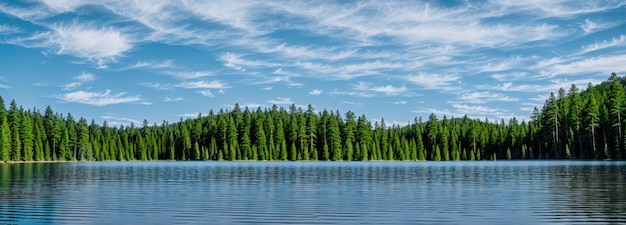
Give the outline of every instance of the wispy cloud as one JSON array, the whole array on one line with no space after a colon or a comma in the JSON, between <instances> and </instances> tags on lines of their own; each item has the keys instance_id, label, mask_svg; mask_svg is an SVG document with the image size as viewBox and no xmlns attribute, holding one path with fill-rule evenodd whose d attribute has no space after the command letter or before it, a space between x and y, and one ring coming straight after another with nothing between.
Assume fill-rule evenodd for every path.
<instances>
[{"instance_id":1,"label":"wispy cloud","mask_svg":"<svg viewBox=\"0 0 626 225\"><path fill-rule=\"evenodd\" d=\"M158 61L139 61L132 65L123 68L124 70L133 69L166 69L177 68L174 64L172 59L168 59L170 60Z\"/></svg>"},{"instance_id":2,"label":"wispy cloud","mask_svg":"<svg viewBox=\"0 0 626 225\"><path fill-rule=\"evenodd\" d=\"M196 113L188 113L178 114L175 116L181 117L194 118L201 114L200 112Z\"/></svg>"},{"instance_id":3,"label":"wispy cloud","mask_svg":"<svg viewBox=\"0 0 626 225\"><path fill-rule=\"evenodd\" d=\"M600 30L605 29L612 26L609 24L600 24L593 22L588 19L587 19L583 22L585 23L580 23L580 28L587 34L595 32L596 30Z\"/></svg>"},{"instance_id":4,"label":"wispy cloud","mask_svg":"<svg viewBox=\"0 0 626 225\"><path fill-rule=\"evenodd\" d=\"M482 106L469 105L463 104L452 104L451 106L455 108L460 111L466 112L468 114L480 114L484 115L488 114L492 114L498 111L498 109L496 108L490 108Z\"/></svg>"},{"instance_id":5,"label":"wispy cloud","mask_svg":"<svg viewBox=\"0 0 626 225\"><path fill-rule=\"evenodd\" d=\"M279 67L282 65L275 63L267 62L260 60L250 60L244 59L244 55L232 53L230 52L226 52L220 56L220 60L224 61L224 66L232 68L239 71L243 72L247 70L247 68L272 67Z\"/></svg>"},{"instance_id":6,"label":"wispy cloud","mask_svg":"<svg viewBox=\"0 0 626 225\"><path fill-rule=\"evenodd\" d=\"M364 104L360 102L347 101L343 101L340 103L344 104L349 105L356 107L360 107L359 108L363 106Z\"/></svg>"},{"instance_id":7,"label":"wispy cloud","mask_svg":"<svg viewBox=\"0 0 626 225\"><path fill-rule=\"evenodd\" d=\"M276 99L271 100L267 101L272 104L279 105L289 105L295 103L289 98L276 97Z\"/></svg>"},{"instance_id":8,"label":"wispy cloud","mask_svg":"<svg viewBox=\"0 0 626 225\"><path fill-rule=\"evenodd\" d=\"M498 93L493 93L486 91L484 92L474 92L462 94L459 98L460 101L469 103L478 104L483 104L485 103L497 101L502 102L512 102L520 100L518 98L514 98Z\"/></svg>"},{"instance_id":9,"label":"wispy cloud","mask_svg":"<svg viewBox=\"0 0 626 225\"><path fill-rule=\"evenodd\" d=\"M103 92L92 92L80 91L72 92L56 96L60 100L64 102L69 102L85 104L97 106L104 106L114 104L128 103L137 102L143 100L138 96L128 96L126 92L121 92L116 94L112 94L110 90L107 90Z\"/></svg>"},{"instance_id":10,"label":"wispy cloud","mask_svg":"<svg viewBox=\"0 0 626 225\"><path fill-rule=\"evenodd\" d=\"M2 76L0 76L0 88L5 89L10 89L10 87L8 84L4 84L7 82L7 79Z\"/></svg>"},{"instance_id":11,"label":"wispy cloud","mask_svg":"<svg viewBox=\"0 0 626 225\"><path fill-rule=\"evenodd\" d=\"M107 116L101 116L100 118L105 120L111 125L118 124L118 125L122 124L123 125L127 125L130 123L138 125L143 123L138 120L133 119L124 117L116 117L109 115L105 115Z\"/></svg>"},{"instance_id":12,"label":"wispy cloud","mask_svg":"<svg viewBox=\"0 0 626 225\"><path fill-rule=\"evenodd\" d=\"M80 82L73 82L66 84L63 86L63 90L67 90L66 91L74 89L79 87L83 84Z\"/></svg>"},{"instance_id":13,"label":"wispy cloud","mask_svg":"<svg viewBox=\"0 0 626 225\"><path fill-rule=\"evenodd\" d=\"M492 78L498 81L512 81L521 80L525 79L528 75L528 73L526 72L510 72L508 73L496 73L491 75Z\"/></svg>"},{"instance_id":14,"label":"wispy cloud","mask_svg":"<svg viewBox=\"0 0 626 225\"><path fill-rule=\"evenodd\" d=\"M596 84L600 83L604 79L579 79L575 80L559 79L549 80L547 84L516 84L512 82L507 82L499 84L493 85L476 85L475 88L483 90L494 90L508 92L518 92L541 93L548 93L554 91L556 91L561 88L568 89L573 83L582 90L582 87L586 87L588 83Z\"/></svg>"},{"instance_id":15,"label":"wispy cloud","mask_svg":"<svg viewBox=\"0 0 626 225\"><path fill-rule=\"evenodd\" d=\"M201 90L203 91L199 91L197 92L206 97L208 97L214 98L216 96L209 90Z\"/></svg>"},{"instance_id":16,"label":"wispy cloud","mask_svg":"<svg viewBox=\"0 0 626 225\"><path fill-rule=\"evenodd\" d=\"M513 56L500 60L492 60L483 65L482 65L478 67L478 71L483 72L496 72L509 70L513 68L518 68L525 62L529 60L534 60L534 57L524 57L517 55L519 56Z\"/></svg>"},{"instance_id":17,"label":"wispy cloud","mask_svg":"<svg viewBox=\"0 0 626 225\"><path fill-rule=\"evenodd\" d=\"M169 98L171 97L167 97L163 100L166 102L178 102L183 100L183 98L181 97Z\"/></svg>"},{"instance_id":18,"label":"wispy cloud","mask_svg":"<svg viewBox=\"0 0 626 225\"><path fill-rule=\"evenodd\" d=\"M188 89L200 89L198 88L207 89L224 89L229 88L231 87L221 81L215 80L211 81L201 80L202 81L197 81L183 82L176 85L178 87Z\"/></svg>"},{"instance_id":19,"label":"wispy cloud","mask_svg":"<svg viewBox=\"0 0 626 225\"><path fill-rule=\"evenodd\" d=\"M409 75L405 76L405 80L417 85L421 86L427 89L456 89L453 85L459 82L461 78L460 76L456 75L429 74L424 73L420 73L417 75Z\"/></svg>"},{"instance_id":20,"label":"wispy cloud","mask_svg":"<svg viewBox=\"0 0 626 225\"><path fill-rule=\"evenodd\" d=\"M617 72L619 73L626 72L626 54L622 54L618 55L611 55L601 56L583 59L567 63L555 64L545 69L541 75L547 77L553 77L561 75L574 75L591 74L596 76L600 75L600 77L608 77L611 72Z\"/></svg>"},{"instance_id":21,"label":"wispy cloud","mask_svg":"<svg viewBox=\"0 0 626 225\"><path fill-rule=\"evenodd\" d=\"M84 70L81 74L73 78L80 81L81 82L91 82L97 79L97 78L94 74L90 73L85 73Z\"/></svg>"},{"instance_id":22,"label":"wispy cloud","mask_svg":"<svg viewBox=\"0 0 626 225\"><path fill-rule=\"evenodd\" d=\"M401 94L407 92L407 88L403 86L399 87L395 87L391 85L381 86L373 86L372 87L370 83L363 82L359 82L359 83L353 85L353 89L363 91L370 91L382 93L388 95L396 95Z\"/></svg>"},{"instance_id":23,"label":"wispy cloud","mask_svg":"<svg viewBox=\"0 0 626 225\"><path fill-rule=\"evenodd\" d=\"M61 55L70 55L90 61L97 64L99 68L107 68L109 63L114 62L126 52L130 50L133 46L131 38L125 34L110 27L105 27L99 28L84 24L75 24L69 25L60 25L54 24L49 27L50 31L36 34L30 37L24 38L14 38L8 42L28 47L42 48Z\"/></svg>"},{"instance_id":24,"label":"wispy cloud","mask_svg":"<svg viewBox=\"0 0 626 225\"><path fill-rule=\"evenodd\" d=\"M375 97L376 95L370 92L356 91L343 91L335 90L331 92L328 93L331 95L345 95L349 96L366 97Z\"/></svg>"},{"instance_id":25,"label":"wispy cloud","mask_svg":"<svg viewBox=\"0 0 626 225\"><path fill-rule=\"evenodd\" d=\"M508 0L490 0L488 3L501 6L506 10L510 12L523 12L538 16L538 18L559 17L565 18L575 16L575 15L599 12L605 11L611 9L618 8L624 5L624 2L615 0L601 1L596 1L592 2L581 0L570 1L560 0L545 2L547 1L535 0L524 1Z\"/></svg>"},{"instance_id":26,"label":"wispy cloud","mask_svg":"<svg viewBox=\"0 0 626 225\"><path fill-rule=\"evenodd\" d=\"M139 85L147 87L156 89L165 91L166 90L171 90L175 89L172 85L168 84L163 84L156 82L141 82L143 83L139 83Z\"/></svg>"},{"instance_id":27,"label":"wispy cloud","mask_svg":"<svg viewBox=\"0 0 626 225\"><path fill-rule=\"evenodd\" d=\"M626 45L626 35L621 35L618 37L616 37L609 41L607 40L601 41L603 42L598 42L591 44L583 46L582 45L582 50L576 55L580 55L585 54L587 53L604 49L613 47Z\"/></svg>"},{"instance_id":28,"label":"wispy cloud","mask_svg":"<svg viewBox=\"0 0 626 225\"><path fill-rule=\"evenodd\" d=\"M20 29L16 27L3 24L0 24L0 34L11 34L21 32L21 30Z\"/></svg>"},{"instance_id":29,"label":"wispy cloud","mask_svg":"<svg viewBox=\"0 0 626 225\"><path fill-rule=\"evenodd\" d=\"M315 89L311 91L310 90L309 95L321 95L323 91L324 90L317 89Z\"/></svg>"}]
</instances>

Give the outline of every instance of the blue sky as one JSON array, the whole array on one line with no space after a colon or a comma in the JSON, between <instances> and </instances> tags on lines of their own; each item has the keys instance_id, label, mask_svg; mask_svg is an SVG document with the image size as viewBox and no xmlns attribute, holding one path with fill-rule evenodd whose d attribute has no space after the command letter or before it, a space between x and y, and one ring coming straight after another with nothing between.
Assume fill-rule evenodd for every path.
<instances>
[{"instance_id":1,"label":"blue sky","mask_svg":"<svg viewBox=\"0 0 626 225\"><path fill-rule=\"evenodd\" d=\"M38 107L42 112L48 104L57 112L115 125L140 124L145 118L151 123L171 122L213 110L232 108L236 102L241 106L270 108L273 104L287 108L292 104L304 108L311 103L316 110L353 111L375 122L383 118L387 123L404 124L420 116L425 119L432 113L450 118L467 115L473 118L508 121L512 117L527 120L535 105L540 108L551 91L555 92L561 87L568 90L572 83L583 89L590 83L596 84L605 80L614 72L622 76L626 73L626 3L622 1L509 0L487 1L296 1L111 0L50 0L14 1L0 1L0 93L7 105L13 98L25 108Z\"/></svg>"}]
</instances>

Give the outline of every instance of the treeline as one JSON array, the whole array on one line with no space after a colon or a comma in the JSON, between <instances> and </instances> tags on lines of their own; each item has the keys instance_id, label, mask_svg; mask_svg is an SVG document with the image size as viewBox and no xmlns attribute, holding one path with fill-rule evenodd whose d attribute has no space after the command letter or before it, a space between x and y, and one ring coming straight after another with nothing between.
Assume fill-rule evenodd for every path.
<instances>
[{"instance_id":1,"label":"treeline","mask_svg":"<svg viewBox=\"0 0 626 225\"><path fill-rule=\"evenodd\" d=\"M622 128L624 124L622 113L625 105L625 79L613 74L608 81L596 86L590 85L582 92L573 84L567 94L562 88L556 95L552 93L541 110L535 108L529 123L512 118L508 121L483 121L467 118L438 118L432 113L425 122L419 117L404 125L386 125L384 121L372 123L364 115L358 116L353 112L342 113L324 110L317 113L310 104L305 111L293 105L287 109L275 106L271 108L243 109L236 105L232 110L215 112L174 123L149 124L146 120L137 128L133 123L129 126L111 127L105 122L101 125L83 118L77 120L70 114L64 115L56 113L48 106L43 114L36 108L25 110L12 100L7 110L4 101L0 96L0 161L116 161L139 160L331 160L335 161L370 160L435 160L556 159L624 159L624 150L626 135Z\"/></svg>"}]
</instances>

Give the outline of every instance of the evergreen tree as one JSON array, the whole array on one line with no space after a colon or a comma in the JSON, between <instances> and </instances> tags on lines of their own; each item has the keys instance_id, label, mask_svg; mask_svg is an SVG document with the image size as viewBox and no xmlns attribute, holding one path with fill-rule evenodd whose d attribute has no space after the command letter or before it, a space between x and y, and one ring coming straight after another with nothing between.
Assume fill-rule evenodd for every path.
<instances>
[{"instance_id":1,"label":"evergreen tree","mask_svg":"<svg viewBox=\"0 0 626 225\"><path fill-rule=\"evenodd\" d=\"M342 146L341 141L341 135L337 118L331 116L329 120L328 129L328 133L330 134L327 136L331 139L327 142L330 143L330 150L332 153L332 160L335 161L341 161L343 158Z\"/></svg>"},{"instance_id":2,"label":"evergreen tree","mask_svg":"<svg viewBox=\"0 0 626 225\"><path fill-rule=\"evenodd\" d=\"M346 120L345 127L343 133L343 141L345 149L343 160L351 161L353 160L354 148L355 132L357 124L356 123L356 118L354 113L350 111L349 111L345 114L346 116Z\"/></svg>"},{"instance_id":3,"label":"evergreen tree","mask_svg":"<svg viewBox=\"0 0 626 225\"><path fill-rule=\"evenodd\" d=\"M598 126L599 128L599 107L594 97L589 98L589 99L585 113L585 118L587 126L586 128L589 133L589 136L592 150L593 150L594 157L597 158L598 153L597 148L596 140L597 132L596 133Z\"/></svg>"},{"instance_id":4,"label":"evergreen tree","mask_svg":"<svg viewBox=\"0 0 626 225\"><path fill-rule=\"evenodd\" d=\"M20 136L20 132L21 116L16 103L13 99L10 104L9 113L8 117L9 127L11 131L11 155L10 157L12 161L22 161L22 140Z\"/></svg>"},{"instance_id":5,"label":"evergreen tree","mask_svg":"<svg viewBox=\"0 0 626 225\"><path fill-rule=\"evenodd\" d=\"M11 143L11 132L9 126L9 124L7 118L7 114L4 102L4 101L0 96L0 160L5 162L10 161Z\"/></svg>"}]
</instances>

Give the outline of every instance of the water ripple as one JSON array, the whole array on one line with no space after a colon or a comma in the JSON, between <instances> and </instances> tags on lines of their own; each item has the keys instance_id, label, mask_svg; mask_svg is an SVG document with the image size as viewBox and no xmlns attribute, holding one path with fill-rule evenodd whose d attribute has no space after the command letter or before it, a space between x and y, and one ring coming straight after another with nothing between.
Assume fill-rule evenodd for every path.
<instances>
[{"instance_id":1,"label":"water ripple","mask_svg":"<svg viewBox=\"0 0 626 225\"><path fill-rule=\"evenodd\" d=\"M422 224L593 224L626 223L626 164L619 162L570 162L523 161L517 162L371 163L241 162L159 162L28 164L0 164L0 224L172 224Z\"/></svg>"}]
</instances>

